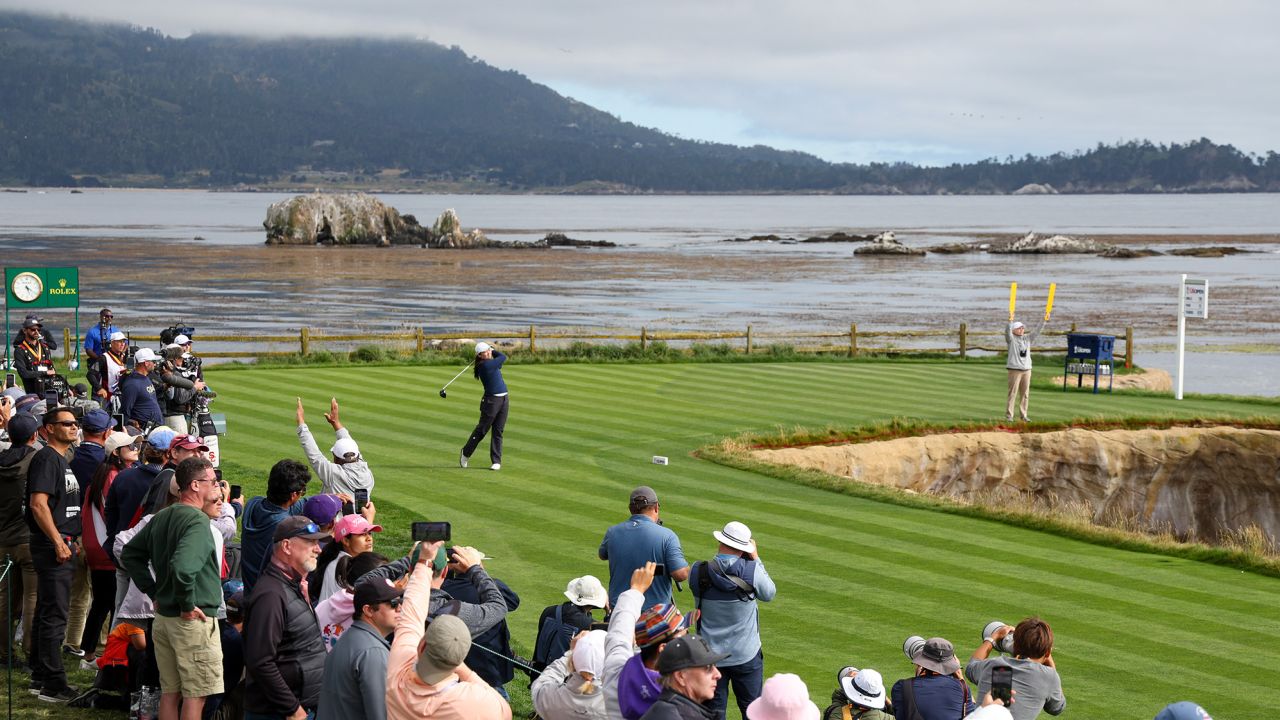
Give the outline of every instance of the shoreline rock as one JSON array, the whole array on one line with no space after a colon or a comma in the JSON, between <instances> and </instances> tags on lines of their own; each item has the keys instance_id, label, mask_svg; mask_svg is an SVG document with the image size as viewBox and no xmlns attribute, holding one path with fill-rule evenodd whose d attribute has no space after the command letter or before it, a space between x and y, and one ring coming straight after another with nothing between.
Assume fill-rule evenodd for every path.
<instances>
[{"instance_id":1,"label":"shoreline rock","mask_svg":"<svg viewBox=\"0 0 1280 720\"><path fill-rule=\"evenodd\" d=\"M910 247L897 240L893 231L888 231L878 235L866 245L853 250L855 255L878 255L901 256L926 256L926 250Z\"/></svg>"},{"instance_id":2,"label":"shoreline rock","mask_svg":"<svg viewBox=\"0 0 1280 720\"><path fill-rule=\"evenodd\" d=\"M1073 238L1065 235L1039 236L1033 232L1029 232L1019 239L1000 244L993 243L987 252L999 254L1097 254L1105 251L1115 246L1087 239Z\"/></svg>"}]
</instances>

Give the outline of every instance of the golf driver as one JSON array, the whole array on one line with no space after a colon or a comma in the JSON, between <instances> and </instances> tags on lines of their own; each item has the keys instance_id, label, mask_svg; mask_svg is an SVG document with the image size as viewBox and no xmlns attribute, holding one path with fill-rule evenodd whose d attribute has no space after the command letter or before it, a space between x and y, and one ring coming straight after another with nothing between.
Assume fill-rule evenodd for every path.
<instances>
[{"instance_id":1,"label":"golf driver","mask_svg":"<svg viewBox=\"0 0 1280 720\"><path fill-rule=\"evenodd\" d=\"M474 360L465 367L447 383L443 386L439 392L439 395L442 399L447 397L446 389L450 385L459 377L471 367L474 362Z\"/></svg>"}]
</instances>

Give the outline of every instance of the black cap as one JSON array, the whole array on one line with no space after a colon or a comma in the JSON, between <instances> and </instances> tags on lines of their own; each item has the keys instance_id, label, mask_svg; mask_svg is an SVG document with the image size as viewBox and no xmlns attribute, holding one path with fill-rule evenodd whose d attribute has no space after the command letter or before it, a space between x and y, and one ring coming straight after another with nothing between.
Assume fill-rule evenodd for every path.
<instances>
[{"instance_id":1,"label":"black cap","mask_svg":"<svg viewBox=\"0 0 1280 720\"><path fill-rule=\"evenodd\" d=\"M303 515L289 516L277 525L273 537L273 542L279 542L283 540L299 537L306 539L318 540L329 536L327 533L322 532L319 527L310 519Z\"/></svg>"},{"instance_id":2,"label":"black cap","mask_svg":"<svg viewBox=\"0 0 1280 720\"><path fill-rule=\"evenodd\" d=\"M645 507L658 504L657 494L650 486L638 486L631 492L630 499L631 506L636 507L644 506Z\"/></svg>"},{"instance_id":3,"label":"black cap","mask_svg":"<svg viewBox=\"0 0 1280 720\"><path fill-rule=\"evenodd\" d=\"M665 675L680 670L697 667L712 665L728 657L728 653L715 653L703 638L693 635L685 635L668 643L662 651L658 658L657 667L658 672Z\"/></svg>"},{"instance_id":4,"label":"black cap","mask_svg":"<svg viewBox=\"0 0 1280 720\"><path fill-rule=\"evenodd\" d=\"M368 605L375 605L393 600L402 597L403 591L398 588L387 578L377 578L357 583L354 591L353 608L358 614L362 612L364 607Z\"/></svg>"},{"instance_id":5,"label":"black cap","mask_svg":"<svg viewBox=\"0 0 1280 720\"><path fill-rule=\"evenodd\" d=\"M23 328L41 327L42 325L39 318L32 316L28 316L23 322Z\"/></svg>"}]
</instances>

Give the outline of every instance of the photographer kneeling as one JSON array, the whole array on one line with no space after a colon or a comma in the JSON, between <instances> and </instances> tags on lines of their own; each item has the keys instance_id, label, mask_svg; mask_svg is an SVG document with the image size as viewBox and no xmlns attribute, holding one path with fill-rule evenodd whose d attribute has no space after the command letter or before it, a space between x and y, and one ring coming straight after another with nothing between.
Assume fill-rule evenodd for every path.
<instances>
[{"instance_id":1,"label":"photographer kneeling","mask_svg":"<svg viewBox=\"0 0 1280 720\"><path fill-rule=\"evenodd\" d=\"M1015 720L1030 720L1037 717L1042 709L1051 715L1059 715L1065 708L1065 697L1052 655L1053 634L1049 625L1036 616L1022 620L1015 629L1005 625L992 632L974 652L965 669L965 678L979 686L979 697L991 691L992 667L999 665L1012 667L1012 683L1018 701L1009 707ZM991 652L1010 632L1013 636L1012 657L999 656L987 659Z\"/></svg>"},{"instance_id":2,"label":"photographer kneeling","mask_svg":"<svg viewBox=\"0 0 1280 720\"><path fill-rule=\"evenodd\" d=\"M164 386L163 401L164 424L180 434L185 434L189 432L188 418L192 411L192 404L198 394L207 390L207 385L202 381L200 365L194 362L194 358L182 345L172 344L164 348L163 355L164 361L160 368L160 379Z\"/></svg>"}]
</instances>

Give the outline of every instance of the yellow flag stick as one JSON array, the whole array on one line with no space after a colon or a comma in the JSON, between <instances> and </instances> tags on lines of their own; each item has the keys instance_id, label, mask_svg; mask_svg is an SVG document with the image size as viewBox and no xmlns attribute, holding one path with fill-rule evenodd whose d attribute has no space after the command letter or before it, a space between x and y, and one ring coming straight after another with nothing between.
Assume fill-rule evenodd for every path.
<instances>
[{"instance_id":1,"label":"yellow flag stick","mask_svg":"<svg viewBox=\"0 0 1280 720\"><path fill-rule=\"evenodd\" d=\"M1009 299L1009 319L1011 323L1014 320L1016 304L1017 286L1017 282L1011 283Z\"/></svg>"},{"instance_id":2,"label":"yellow flag stick","mask_svg":"<svg viewBox=\"0 0 1280 720\"><path fill-rule=\"evenodd\" d=\"M1056 283L1050 283L1049 292L1045 312L1045 321L1049 320L1052 311L1056 287Z\"/></svg>"}]
</instances>

